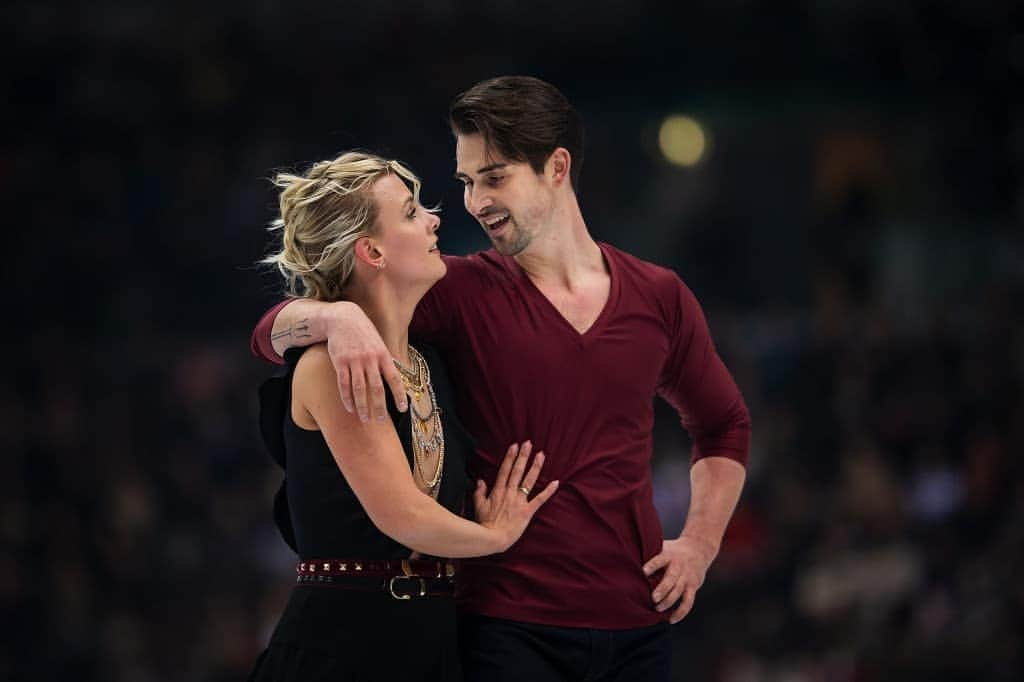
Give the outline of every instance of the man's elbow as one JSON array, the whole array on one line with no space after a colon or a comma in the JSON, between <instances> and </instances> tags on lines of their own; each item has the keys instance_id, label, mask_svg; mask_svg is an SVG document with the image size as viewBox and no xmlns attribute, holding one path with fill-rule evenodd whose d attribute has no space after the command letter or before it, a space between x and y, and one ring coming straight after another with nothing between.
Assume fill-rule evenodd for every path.
<instances>
[{"instance_id":1,"label":"man's elbow","mask_svg":"<svg viewBox=\"0 0 1024 682\"><path fill-rule=\"evenodd\" d=\"M278 343L273 332L273 328L277 320L278 315L284 307L292 303L294 299L287 299L277 304L267 311L256 324L250 339L250 349L255 357L277 364L283 364L283 354L288 345Z\"/></svg>"},{"instance_id":2,"label":"man's elbow","mask_svg":"<svg viewBox=\"0 0 1024 682\"><path fill-rule=\"evenodd\" d=\"M694 439L695 445L692 462L695 462L705 457L716 456L726 457L746 466L749 456L752 428L752 424L749 411L744 401L740 398L732 404L722 419L713 430L704 431Z\"/></svg>"}]
</instances>

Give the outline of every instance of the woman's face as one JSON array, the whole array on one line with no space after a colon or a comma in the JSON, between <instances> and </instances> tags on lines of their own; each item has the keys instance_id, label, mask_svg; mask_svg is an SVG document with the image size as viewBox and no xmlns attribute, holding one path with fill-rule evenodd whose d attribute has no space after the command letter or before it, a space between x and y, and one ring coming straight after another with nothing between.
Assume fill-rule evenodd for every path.
<instances>
[{"instance_id":1,"label":"woman's face","mask_svg":"<svg viewBox=\"0 0 1024 682\"><path fill-rule=\"evenodd\" d=\"M429 212L415 200L408 187L395 174L388 174L374 183L372 192L378 207L378 234L373 238L385 260L385 267L380 274L394 279L400 284L432 284L445 275L446 269L439 250L437 233L440 223L439 217Z\"/></svg>"}]
</instances>

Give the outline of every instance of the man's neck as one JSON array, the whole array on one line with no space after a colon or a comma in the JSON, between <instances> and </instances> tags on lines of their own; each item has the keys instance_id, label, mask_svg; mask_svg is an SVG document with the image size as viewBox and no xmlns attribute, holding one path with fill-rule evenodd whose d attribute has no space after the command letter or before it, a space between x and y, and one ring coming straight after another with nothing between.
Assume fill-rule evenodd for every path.
<instances>
[{"instance_id":1,"label":"man's neck","mask_svg":"<svg viewBox=\"0 0 1024 682\"><path fill-rule=\"evenodd\" d=\"M517 262L534 282L561 287L571 290L590 274L606 271L601 250L590 234L576 200L575 196L553 212L549 225L538 234L526 249L514 257Z\"/></svg>"}]
</instances>

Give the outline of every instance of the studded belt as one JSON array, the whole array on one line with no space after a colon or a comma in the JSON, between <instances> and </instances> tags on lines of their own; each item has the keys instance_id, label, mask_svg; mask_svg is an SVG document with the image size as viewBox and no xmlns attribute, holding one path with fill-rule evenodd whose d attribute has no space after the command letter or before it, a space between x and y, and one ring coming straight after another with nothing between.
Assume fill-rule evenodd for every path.
<instances>
[{"instance_id":1,"label":"studded belt","mask_svg":"<svg viewBox=\"0 0 1024 682\"><path fill-rule=\"evenodd\" d=\"M297 565L297 583L303 585L313 585L368 592L382 591L395 599L406 600L417 598L451 596L454 592L454 566L450 561L421 559L403 560L316 559L302 562Z\"/></svg>"}]
</instances>

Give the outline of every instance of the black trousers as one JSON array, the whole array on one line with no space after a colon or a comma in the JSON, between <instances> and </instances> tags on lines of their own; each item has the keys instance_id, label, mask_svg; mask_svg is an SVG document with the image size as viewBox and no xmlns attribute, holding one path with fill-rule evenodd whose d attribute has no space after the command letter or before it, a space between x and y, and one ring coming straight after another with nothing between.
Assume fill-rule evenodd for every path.
<instances>
[{"instance_id":1,"label":"black trousers","mask_svg":"<svg viewBox=\"0 0 1024 682\"><path fill-rule=\"evenodd\" d=\"M257 662L249 680L253 682L455 682L461 680L456 642L456 619L454 598L444 597L399 601L384 593L353 592L318 586L296 586L268 646Z\"/></svg>"},{"instance_id":2,"label":"black trousers","mask_svg":"<svg viewBox=\"0 0 1024 682\"><path fill-rule=\"evenodd\" d=\"M460 652L465 682L520 682L526 680L535 682L669 682L671 673L671 640L668 622L644 628L620 630L605 630L539 625L473 615L461 614L458 625Z\"/></svg>"}]
</instances>

